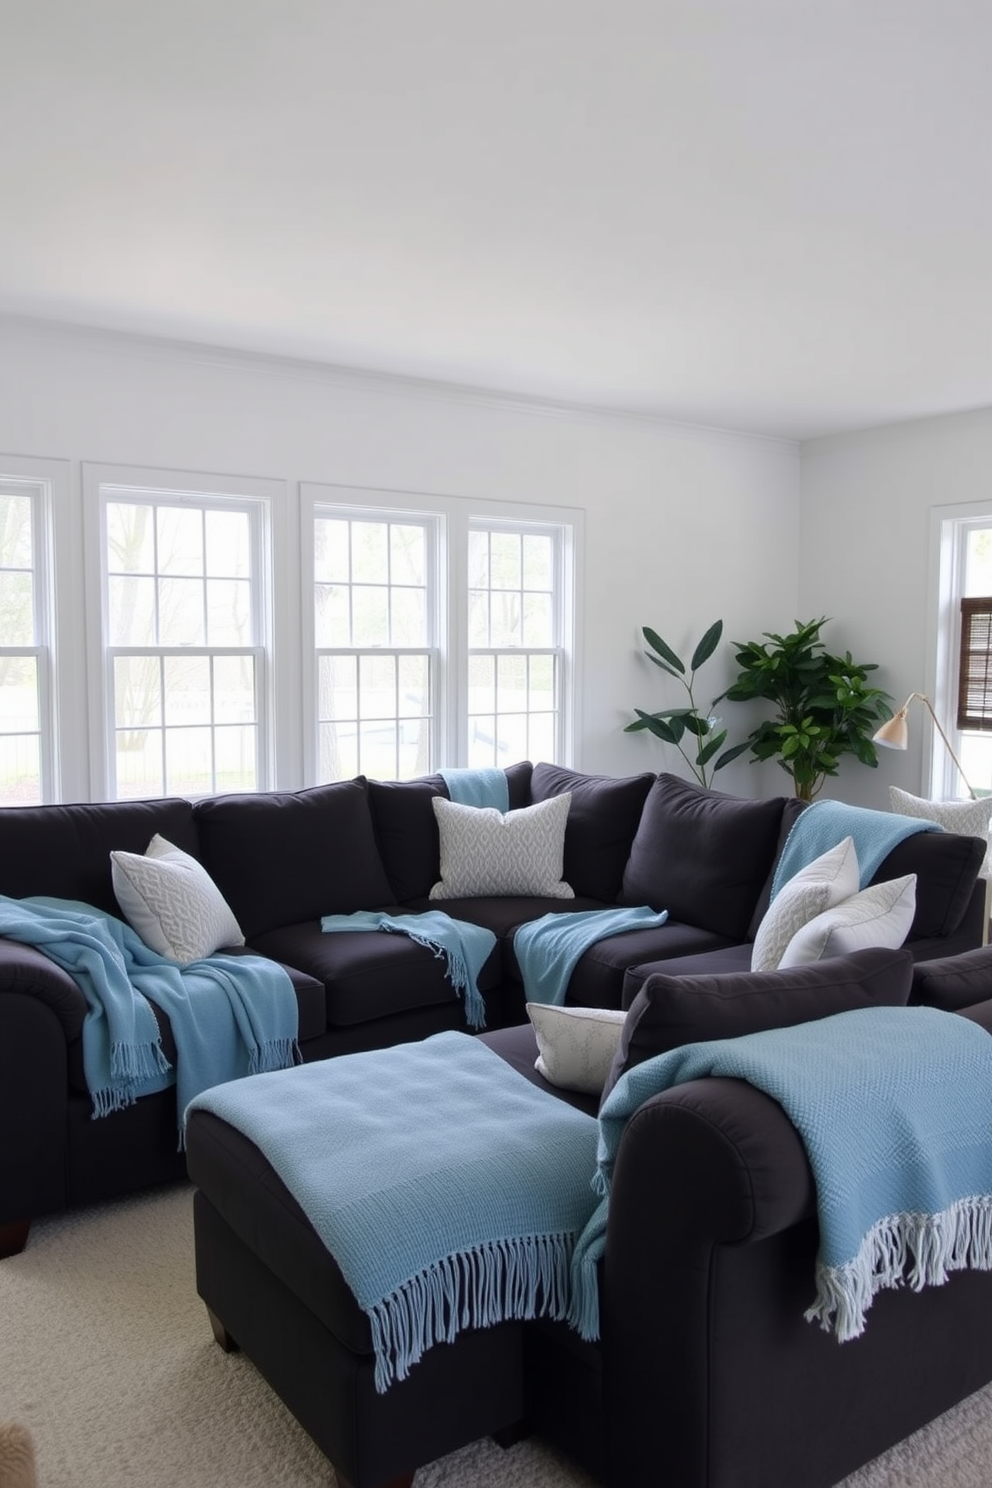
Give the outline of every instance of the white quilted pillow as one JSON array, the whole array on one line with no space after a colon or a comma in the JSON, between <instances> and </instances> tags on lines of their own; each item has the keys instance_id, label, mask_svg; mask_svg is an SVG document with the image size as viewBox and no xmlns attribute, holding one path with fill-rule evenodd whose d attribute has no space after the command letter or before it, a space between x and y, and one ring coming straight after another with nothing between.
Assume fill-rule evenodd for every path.
<instances>
[{"instance_id":1,"label":"white quilted pillow","mask_svg":"<svg viewBox=\"0 0 992 1488\"><path fill-rule=\"evenodd\" d=\"M144 855L117 850L111 852L113 886L120 908L133 929L153 951L183 964L209 956L222 947L240 946L246 942L234 914L208 873L200 863L156 833Z\"/></svg>"},{"instance_id":2,"label":"white quilted pillow","mask_svg":"<svg viewBox=\"0 0 992 1488\"><path fill-rule=\"evenodd\" d=\"M782 886L760 922L752 949L751 970L757 972L777 969L790 942L800 929L811 920L857 893L860 885L860 873L853 837L849 836L798 872Z\"/></svg>"},{"instance_id":3,"label":"white quilted pillow","mask_svg":"<svg viewBox=\"0 0 992 1488\"><path fill-rule=\"evenodd\" d=\"M902 945L911 927L916 907L916 874L911 874L870 886L838 905L819 915L799 930L790 942L779 964L782 970L834 956L849 954L872 947L896 948Z\"/></svg>"},{"instance_id":4,"label":"white quilted pillow","mask_svg":"<svg viewBox=\"0 0 992 1488\"><path fill-rule=\"evenodd\" d=\"M518 895L573 899L573 889L562 879L565 829L572 794L567 792L531 806L503 813L493 808L478 808L455 803L437 796L432 799L439 830L441 879L430 890L430 899L438 900L468 897Z\"/></svg>"},{"instance_id":5,"label":"white quilted pillow","mask_svg":"<svg viewBox=\"0 0 992 1488\"><path fill-rule=\"evenodd\" d=\"M988 842L992 818L992 796L968 800L932 801L914 796L894 786L889 786L890 809L897 814L934 822L953 834L980 837ZM979 876L985 878L992 876L991 847L987 849Z\"/></svg>"},{"instance_id":6,"label":"white quilted pillow","mask_svg":"<svg viewBox=\"0 0 992 1488\"><path fill-rule=\"evenodd\" d=\"M539 1050L535 1068L544 1078L557 1087L592 1095L601 1095L621 1038L627 1013L610 1009L577 1007L527 1003L526 1010L535 1032Z\"/></svg>"}]
</instances>

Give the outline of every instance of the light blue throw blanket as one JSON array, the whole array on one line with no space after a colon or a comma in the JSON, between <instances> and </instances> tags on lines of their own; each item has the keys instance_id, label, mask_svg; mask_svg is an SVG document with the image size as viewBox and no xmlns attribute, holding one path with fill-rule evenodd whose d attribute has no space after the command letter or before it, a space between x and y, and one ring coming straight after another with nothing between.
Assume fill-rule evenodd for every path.
<instances>
[{"instance_id":1,"label":"light blue throw blanket","mask_svg":"<svg viewBox=\"0 0 992 1488\"><path fill-rule=\"evenodd\" d=\"M182 966L150 949L126 923L85 903L46 897L16 899L0 895L0 936L32 945L71 975L88 1002L82 1033L84 1070L96 1117L107 1115L175 1082L180 1123L185 1106L200 1091L219 1082L291 1065L295 1059L299 1009L292 982L283 967L262 957L218 955ZM177 1067L173 1073L161 1048L152 1002L168 1015L177 1048Z\"/></svg>"},{"instance_id":2,"label":"light blue throw blanket","mask_svg":"<svg viewBox=\"0 0 992 1488\"><path fill-rule=\"evenodd\" d=\"M563 1003L574 967L584 952L600 940L629 931L658 927L667 920L667 911L655 912L646 906L616 909L551 913L519 926L514 935L514 952L521 972L526 1001L559 1005Z\"/></svg>"},{"instance_id":3,"label":"light blue throw blanket","mask_svg":"<svg viewBox=\"0 0 992 1488\"><path fill-rule=\"evenodd\" d=\"M803 1140L816 1184L820 1236L815 1299L805 1315L844 1341L860 1335L876 1292L907 1283L915 1290L945 1282L950 1272L963 1268L992 1269L992 1039L985 1030L961 1016L924 1007L882 1008L847 1012L802 1025L738 1038L684 1046L634 1067L620 1078L601 1108L596 1188L608 1196L615 1155L628 1117L649 1097L681 1082L712 1075L742 1079L771 1095L783 1108ZM604 1248L608 1199L604 1199L574 1250L571 1321L587 1338L596 1336L598 1325L594 1267Z\"/></svg>"},{"instance_id":4,"label":"light blue throw blanket","mask_svg":"<svg viewBox=\"0 0 992 1488\"><path fill-rule=\"evenodd\" d=\"M504 771L495 767L474 768L444 768L438 772L445 781L452 802L478 808L494 808L505 814L509 808L508 780Z\"/></svg>"},{"instance_id":5,"label":"light blue throw blanket","mask_svg":"<svg viewBox=\"0 0 992 1488\"><path fill-rule=\"evenodd\" d=\"M478 988L478 975L496 943L496 935L486 928L456 919L439 910L393 916L377 911L359 911L354 913L323 916L320 929L328 933L381 931L402 934L431 950L437 958L445 959L447 976L456 991L464 996L466 1022L470 1027L478 1029L485 1027L485 1004Z\"/></svg>"},{"instance_id":6,"label":"light blue throw blanket","mask_svg":"<svg viewBox=\"0 0 992 1488\"><path fill-rule=\"evenodd\" d=\"M446 1032L416 1043L324 1061L210 1090L196 1099L191 1109L211 1112L244 1132L275 1168L338 1263L347 1285L370 1321L376 1358L376 1389L405 1378L426 1349L469 1328L488 1327L506 1318L564 1317L568 1308L569 1261L574 1241L597 1203L589 1179L595 1166L597 1121L530 1084L484 1044L464 1033Z\"/></svg>"},{"instance_id":7,"label":"light blue throw blanket","mask_svg":"<svg viewBox=\"0 0 992 1488\"><path fill-rule=\"evenodd\" d=\"M852 806L832 799L814 803L801 812L788 835L773 878L771 898L775 897L784 884L799 871L848 836L853 838L860 871L860 884L862 888L868 884L890 851L906 838L919 832L943 830L938 824L893 813Z\"/></svg>"}]
</instances>

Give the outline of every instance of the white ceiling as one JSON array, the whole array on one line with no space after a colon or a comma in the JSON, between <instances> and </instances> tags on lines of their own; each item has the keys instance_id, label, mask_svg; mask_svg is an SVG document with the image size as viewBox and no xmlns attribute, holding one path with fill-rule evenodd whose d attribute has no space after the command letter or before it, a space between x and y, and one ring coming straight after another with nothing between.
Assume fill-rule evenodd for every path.
<instances>
[{"instance_id":1,"label":"white ceiling","mask_svg":"<svg viewBox=\"0 0 992 1488\"><path fill-rule=\"evenodd\" d=\"M162 335L746 430L801 437L992 403L992 2L980 0L0 0L0 311Z\"/></svg>"}]
</instances>

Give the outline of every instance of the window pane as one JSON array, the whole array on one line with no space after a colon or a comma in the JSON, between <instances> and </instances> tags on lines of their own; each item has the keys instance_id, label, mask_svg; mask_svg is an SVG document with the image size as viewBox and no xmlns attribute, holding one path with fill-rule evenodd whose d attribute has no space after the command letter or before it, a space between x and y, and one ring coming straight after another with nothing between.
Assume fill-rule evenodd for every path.
<instances>
[{"instance_id":1,"label":"window pane","mask_svg":"<svg viewBox=\"0 0 992 1488\"><path fill-rule=\"evenodd\" d=\"M362 647L390 644L388 621L388 589L384 587L356 588L353 592L353 609L354 623L353 644Z\"/></svg>"},{"instance_id":2,"label":"window pane","mask_svg":"<svg viewBox=\"0 0 992 1488\"><path fill-rule=\"evenodd\" d=\"M315 587L315 635L317 647L327 647L346 646L351 644L351 634L349 596L348 588L319 583Z\"/></svg>"},{"instance_id":3,"label":"window pane","mask_svg":"<svg viewBox=\"0 0 992 1488\"><path fill-rule=\"evenodd\" d=\"M490 645L489 614L489 591L472 590L469 594L469 645L484 647Z\"/></svg>"},{"instance_id":4,"label":"window pane","mask_svg":"<svg viewBox=\"0 0 992 1488\"><path fill-rule=\"evenodd\" d=\"M428 772L430 768L430 735L429 724L426 719L410 719L401 721L399 728L399 756L396 779L408 779Z\"/></svg>"},{"instance_id":5,"label":"window pane","mask_svg":"<svg viewBox=\"0 0 992 1488\"><path fill-rule=\"evenodd\" d=\"M529 738L523 758L529 757L536 761L543 760L553 761L555 752L555 717L538 714L530 716L529 725Z\"/></svg>"},{"instance_id":6,"label":"window pane","mask_svg":"<svg viewBox=\"0 0 992 1488\"><path fill-rule=\"evenodd\" d=\"M206 571L209 576L217 578L222 577L247 580L251 578L250 557L250 520L247 512L230 512L208 509L205 513Z\"/></svg>"},{"instance_id":7,"label":"window pane","mask_svg":"<svg viewBox=\"0 0 992 1488\"><path fill-rule=\"evenodd\" d=\"M207 644L214 646L247 646L252 643L251 626L251 593L248 581L242 580L211 579L206 582L207 616Z\"/></svg>"},{"instance_id":8,"label":"window pane","mask_svg":"<svg viewBox=\"0 0 992 1488\"><path fill-rule=\"evenodd\" d=\"M37 732L40 727L37 662L34 657L0 657L0 733L8 734Z\"/></svg>"},{"instance_id":9,"label":"window pane","mask_svg":"<svg viewBox=\"0 0 992 1488\"><path fill-rule=\"evenodd\" d=\"M530 657L529 672L529 689L528 708L535 710L552 710L555 705L555 661L553 657Z\"/></svg>"},{"instance_id":10,"label":"window pane","mask_svg":"<svg viewBox=\"0 0 992 1488\"><path fill-rule=\"evenodd\" d=\"M422 527L392 524L390 528L391 568L391 582L398 585L414 585L422 587L426 586L426 557L425 532Z\"/></svg>"},{"instance_id":11,"label":"window pane","mask_svg":"<svg viewBox=\"0 0 992 1488\"><path fill-rule=\"evenodd\" d=\"M529 593L524 595L523 644L530 647L553 645L553 620L551 595Z\"/></svg>"},{"instance_id":12,"label":"window pane","mask_svg":"<svg viewBox=\"0 0 992 1488\"><path fill-rule=\"evenodd\" d=\"M154 578L110 577L108 581L109 637L111 646L140 646L155 644L155 583Z\"/></svg>"},{"instance_id":13,"label":"window pane","mask_svg":"<svg viewBox=\"0 0 992 1488\"><path fill-rule=\"evenodd\" d=\"M553 546L551 536L545 535L525 534L523 538L523 587L530 589L540 589L550 591L552 587L553 561Z\"/></svg>"},{"instance_id":14,"label":"window pane","mask_svg":"<svg viewBox=\"0 0 992 1488\"><path fill-rule=\"evenodd\" d=\"M490 586L494 589L520 588L522 583L521 544L520 534L515 533L494 532L490 534L492 575Z\"/></svg>"},{"instance_id":15,"label":"window pane","mask_svg":"<svg viewBox=\"0 0 992 1488\"><path fill-rule=\"evenodd\" d=\"M470 767L477 768L492 766L497 764L496 723L494 715L479 715L469 718L469 729L468 762Z\"/></svg>"},{"instance_id":16,"label":"window pane","mask_svg":"<svg viewBox=\"0 0 992 1488\"><path fill-rule=\"evenodd\" d=\"M158 506L157 511L158 573L182 576L202 576L204 571L204 514L201 509Z\"/></svg>"},{"instance_id":17,"label":"window pane","mask_svg":"<svg viewBox=\"0 0 992 1488\"><path fill-rule=\"evenodd\" d=\"M32 554L31 499L25 496L17 496L0 493L0 567L15 568L31 568L33 564Z\"/></svg>"},{"instance_id":18,"label":"window pane","mask_svg":"<svg viewBox=\"0 0 992 1488\"><path fill-rule=\"evenodd\" d=\"M139 730L162 724L161 683L161 663L157 656L115 657L114 662L114 718L116 729ZM119 744L119 749L131 746Z\"/></svg>"},{"instance_id":19,"label":"window pane","mask_svg":"<svg viewBox=\"0 0 992 1488\"><path fill-rule=\"evenodd\" d=\"M202 656L178 657L167 656L163 659L164 675L164 700L165 722L170 727L181 725L209 724L212 719L210 658Z\"/></svg>"},{"instance_id":20,"label":"window pane","mask_svg":"<svg viewBox=\"0 0 992 1488\"><path fill-rule=\"evenodd\" d=\"M429 659L425 656L405 656L398 659L398 680L399 702L398 710L401 717L427 717L430 711L429 686Z\"/></svg>"},{"instance_id":21,"label":"window pane","mask_svg":"<svg viewBox=\"0 0 992 1488\"><path fill-rule=\"evenodd\" d=\"M366 719L395 718L397 709L396 686L396 666L394 657L372 657L364 656L359 659L359 717Z\"/></svg>"},{"instance_id":22,"label":"window pane","mask_svg":"<svg viewBox=\"0 0 992 1488\"><path fill-rule=\"evenodd\" d=\"M361 772L374 778L387 780L396 778L398 769L397 748L397 727L396 722L361 722L359 734L359 768Z\"/></svg>"},{"instance_id":23,"label":"window pane","mask_svg":"<svg viewBox=\"0 0 992 1488\"><path fill-rule=\"evenodd\" d=\"M214 731L215 760L216 764L214 781L211 789L218 792L239 791L249 791L257 789L257 765L256 761L257 729L252 726L232 726L219 728Z\"/></svg>"},{"instance_id":24,"label":"window pane","mask_svg":"<svg viewBox=\"0 0 992 1488\"><path fill-rule=\"evenodd\" d=\"M135 573L152 574L154 570L154 506L111 502L106 507L108 573Z\"/></svg>"},{"instance_id":25,"label":"window pane","mask_svg":"<svg viewBox=\"0 0 992 1488\"><path fill-rule=\"evenodd\" d=\"M487 656L481 657L475 656L469 658L469 686L468 709L470 715L493 711L495 706L495 659Z\"/></svg>"},{"instance_id":26,"label":"window pane","mask_svg":"<svg viewBox=\"0 0 992 1488\"><path fill-rule=\"evenodd\" d=\"M357 734L354 724L343 727L332 722L320 724L318 737L319 751L318 768L321 782L352 778L359 773L357 742Z\"/></svg>"},{"instance_id":27,"label":"window pane","mask_svg":"<svg viewBox=\"0 0 992 1488\"><path fill-rule=\"evenodd\" d=\"M468 583L471 588L488 588L490 581L489 552L489 533L482 531L470 530L468 537Z\"/></svg>"},{"instance_id":28,"label":"window pane","mask_svg":"<svg viewBox=\"0 0 992 1488\"><path fill-rule=\"evenodd\" d=\"M491 594L491 635L490 644L495 647L518 645L522 644L520 595L516 592L497 592Z\"/></svg>"},{"instance_id":29,"label":"window pane","mask_svg":"<svg viewBox=\"0 0 992 1488\"><path fill-rule=\"evenodd\" d=\"M0 644L14 646L33 645L35 640L33 606L33 575L29 572L0 570Z\"/></svg>"},{"instance_id":30,"label":"window pane","mask_svg":"<svg viewBox=\"0 0 992 1488\"><path fill-rule=\"evenodd\" d=\"M247 724L256 722L256 712L254 674L254 659L250 657L218 657L214 660L213 671L214 695L214 720L221 724Z\"/></svg>"},{"instance_id":31,"label":"window pane","mask_svg":"<svg viewBox=\"0 0 992 1488\"><path fill-rule=\"evenodd\" d=\"M39 736L30 734L0 736L0 805L32 805L41 803L42 798Z\"/></svg>"},{"instance_id":32,"label":"window pane","mask_svg":"<svg viewBox=\"0 0 992 1488\"><path fill-rule=\"evenodd\" d=\"M158 581L159 607L159 644L168 647L191 645L201 646L205 644L204 607L204 582L198 579L163 578Z\"/></svg>"},{"instance_id":33,"label":"window pane","mask_svg":"<svg viewBox=\"0 0 992 1488\"><path fill-rule=\"evenodd\" d=\"M407 588L393 588L390 644L397 646L424 646L427 642L426 591Z\"/></svg>"},{"instance_id":34,"label":"window pane","mask_svg":"<svg viewBox=\"0 0 992 1488\"><path fill-rule=\"evenodd\" d=\"M207 728L167 728L165 732L166 790L168 794L191 795L207 794L212 790L213 770L211 729Z\"/></svg>"},{"instance_id":35,"label":"window pane","mask_svg":"<svg viewBox=\"0 0 992 1488\"><path fill-rule=\"evenodd\" d=\"M389 578L389 564L388 528L386 523L353 522L352 527L352 580L357 583L386 584Z\"/></svg>"},{"instance_id":36,"label":"window pane","mask_svg":"<svg viewBox=\"0 0 992 1488\"><path fill-rule=\"evenodd\" d=\"M319 659L318 678L318 706L321 719L339 718L344 719L357 719L357 659L350 657L323 657Z\"/></svg>"},{"instance_id":37,"label":"window pane","mask_svg":"<svg viewBox=\"0 0 992 1488\"><path fill-rule=\"evenodd\" d=\"M164 790L164 779L162 767L162 732L158 729L121 731L116 737L116 794L119 799L133 799L162 794Z\"/></svg>"},{"instance_id":38,"label":"window pane","mask_svg":"<svg viewBox=\"0 0 992 1488\"><path fill-rule=\"evenodd\" d=\"M348 583L350 579L350 522L317 517L315 521L315 578L322 583Z\"/></svg>"}]
</instances>

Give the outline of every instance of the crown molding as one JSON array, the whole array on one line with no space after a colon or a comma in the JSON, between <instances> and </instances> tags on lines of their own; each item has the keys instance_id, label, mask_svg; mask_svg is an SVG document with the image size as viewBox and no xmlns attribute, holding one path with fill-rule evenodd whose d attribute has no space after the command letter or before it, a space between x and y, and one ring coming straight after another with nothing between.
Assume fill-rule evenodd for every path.
<instances>
[{"instance_id":1,"label":"crown molding","mask_svg":"<svg viewBox=\"0 0 992 1488\"><path fill-rule=\"evenodd\" d=\"M558 420L612 425L701 440L727 442L797 453L802 440L699 423L648 412L546 398L468 384L342 365L310 358L239 348L160 335L0 311L0 332L54 345L68 343L124 356L139 356L230 371L246 375L276 376L347 389L473 407Z\"/></svg>"}]
</instances>

